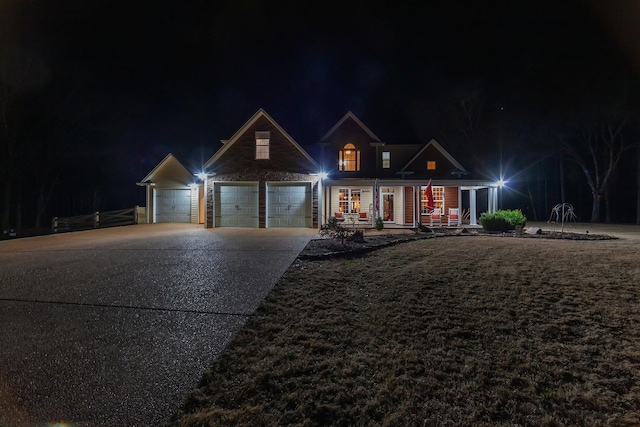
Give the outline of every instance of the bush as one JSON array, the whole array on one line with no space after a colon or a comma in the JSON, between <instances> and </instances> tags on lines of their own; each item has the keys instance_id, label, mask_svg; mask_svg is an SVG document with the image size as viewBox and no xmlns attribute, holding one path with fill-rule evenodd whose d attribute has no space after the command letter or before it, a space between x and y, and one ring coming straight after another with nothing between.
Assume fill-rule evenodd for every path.
<instances>
[{"instance_id":1,"label":"bush","mask_svg":"<svg viewBox=\"0 0 640 427\"><path fill-rule=\"evenodd\" d=\"M320 230L320 234L323 236L328 236L336 240L340 240L342 245L344 245L346 240L350 238L353 234L355 230L350 230L343 226L341 221L340 221L335 217L330 217L327 222L327 225Z\"/></svg>"},{"instance_id":2,"label":"bush","mask_svg":"<svg viewBox=\"0 0 640 427\"><path fill-rule=\"evenodd\" d=\"M501 232L505 231L514 230L518 226L524 227L527 219L520 210L499 210L494 213L489 213L485 212L481 214L479 220L484 229L488 231L497 231Z\"/></svg>"},{"instance_id":3,"label":"bush","mask_svg":"<svg viewBox=\"0 0 640 427\"><path fill-rule=\"evenodd\" d=\"M375 223L375 228L379 231L380 231L384 228L384 224L383 220L381 216L377 216Z\"/></svg>"}]
</instances>

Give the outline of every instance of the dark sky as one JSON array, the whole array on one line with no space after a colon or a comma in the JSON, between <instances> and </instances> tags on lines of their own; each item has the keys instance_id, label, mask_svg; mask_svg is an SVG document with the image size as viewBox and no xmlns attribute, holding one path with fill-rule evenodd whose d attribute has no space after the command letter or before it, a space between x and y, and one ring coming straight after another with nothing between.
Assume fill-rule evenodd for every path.
<instances>
[{"instance_id":1,"label":"dark sky","mask_svg":"<svg viewBox=\"0 0 640 427\"><path fill-rule=\"evenodd\" d=\"M87 146L99 151L108 147L112 179L134 184L170 151L187 163L203 162L261 106L302 145L314 144L347 110L352 110L385 141L399 143L427 141L441 130L437 111L455 91L470 87L484 87L488 108L504 108L528 115L569 103L580 90L605 90L612 81L638 80L640 74L639 17L637 2L532 1L369 1L307 2L242 0L224 1L48 1L0 0L2 45L34 58L47 68L46 85L61 92L74 91L78 108L100 115L85 134Z\"/></svg>"}]
</instances>

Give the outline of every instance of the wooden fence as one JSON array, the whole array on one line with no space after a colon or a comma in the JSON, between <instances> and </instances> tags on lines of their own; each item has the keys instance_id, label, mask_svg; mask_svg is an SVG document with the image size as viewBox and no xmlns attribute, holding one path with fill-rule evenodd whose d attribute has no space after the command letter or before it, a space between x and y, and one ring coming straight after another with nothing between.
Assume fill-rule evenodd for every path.
<instances>
[{"instance_id":1,"label":"wooden fence","mask_svg":"<svg viewBox=\"0 0 640 427\"><path fill-rule=\"evenodd\" d=\"M104 212L96 212L89 214L70 217L54 217L52 220L52 233L75 231L90 229L112 227L116 226L131 225L145 222L145 208L137 206L133 208Z\"/></svg>"}]
</instances>

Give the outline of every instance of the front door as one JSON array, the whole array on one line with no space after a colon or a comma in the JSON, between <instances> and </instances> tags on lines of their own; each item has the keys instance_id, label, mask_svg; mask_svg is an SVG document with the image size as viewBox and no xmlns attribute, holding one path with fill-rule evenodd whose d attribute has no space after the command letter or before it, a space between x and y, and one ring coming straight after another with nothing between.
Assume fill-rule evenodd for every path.
<instances>
[{"instance_id":1,"label":"front door","mask_svg":"<svg viewBox=\"0 0 640 427\"><path fill-rule=\"evenodd\" d=\"M383 221L388 222L394 222L394 188L384 188L383 186L381 193L382 193L383 213Z\"/></svg>"}]
</instances>

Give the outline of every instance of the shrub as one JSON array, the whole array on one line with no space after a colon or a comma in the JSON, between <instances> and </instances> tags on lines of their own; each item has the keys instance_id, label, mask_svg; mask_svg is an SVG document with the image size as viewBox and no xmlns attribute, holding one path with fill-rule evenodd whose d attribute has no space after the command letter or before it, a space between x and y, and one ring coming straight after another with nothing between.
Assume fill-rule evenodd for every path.
<instances>
[{"instance_id":1,"label":"shrub","mask_svg":"<svg viewBox=\"0 0 640 427\"><path fill-rule=\"evenodd\" d=\"M520 210L499 210L494 213L489 213L485 212L481 214L479 220L484 229L488 231L503 231L514 230L518 226L524 226L526 223L526 218Z\"/></svg>"},{"instance_id":2,"label":"shrub","mask_svg":"<svg viewBox=\"0 0 640 427\"><path fill-rule=\"evenodd\" d=\"M377 216L375 223L375 228L379 231L380 231L384 228L384 224L383 220L381 216Z\"/></svg>"},{"instance_id":3,"label":"shrub","mask_svg":"<svg viewBox=\"0 0 640 427\"><path fill-rule=\"evenodd\" d=\"M342 221L340 221L335 217L330 217L327 222L326 226L322 227L320 234L324 236L328 236L336 240L340 240L342 245L344 245L346 240L352 236L354 231L348 229L342 225Z\"/></svg>"}]
</instances>

